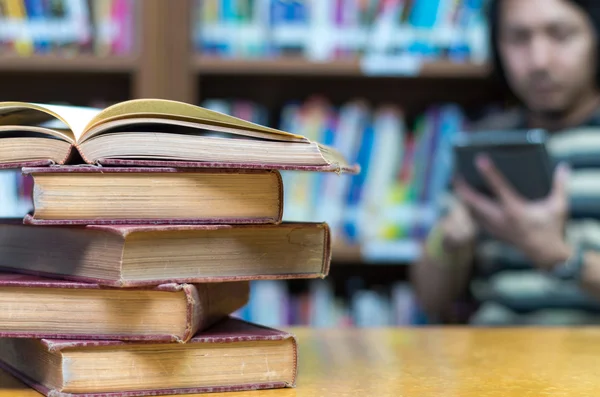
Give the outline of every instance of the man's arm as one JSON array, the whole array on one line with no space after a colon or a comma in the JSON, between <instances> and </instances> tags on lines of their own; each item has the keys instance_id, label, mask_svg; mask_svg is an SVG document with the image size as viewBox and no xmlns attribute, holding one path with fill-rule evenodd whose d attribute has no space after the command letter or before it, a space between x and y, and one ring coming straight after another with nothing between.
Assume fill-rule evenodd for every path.
<instances>
[{"instance_id":1,"label":"man's arm","mask_svg":"<svg viewBox=\"0 0 600 397\"><path fill-rule=\"evenodd\" d=\"M476 226L463 205L457 204L450 213L433 228L426 242L422 259L411 268L411 277L418 301L431 322L455 322L459 320L453 309L456 302L467 290L473 259L476 231Z\"/></svg>"},{"instance_id":2,"label":"man's arm","mask_svg":"<svg viewBox=\"0 0 600 397\"><path fill-rule=\"evenodd\" d=\"M586 251L583 256L583 263L581 277L581 286L592 295L600 299L600 253L593 251Z\"/></svg>"}]
</instances>

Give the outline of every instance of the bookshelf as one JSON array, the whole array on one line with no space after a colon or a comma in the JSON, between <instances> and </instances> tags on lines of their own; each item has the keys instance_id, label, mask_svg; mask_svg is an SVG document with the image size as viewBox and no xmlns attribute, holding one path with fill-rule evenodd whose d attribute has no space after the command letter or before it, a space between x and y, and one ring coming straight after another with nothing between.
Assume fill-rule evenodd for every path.
<instances>
[{"instance_id":1,"label":"bookshelf","mask_svg":"<svg viewBox=\"0 0 600 397\"><path fill-rule=\"evenodd\" d=\"M24 57L13 55L6 55L0 56L0 73L20 72L43 73L53 72L72 73L92 73L96 74L133 73L137 70L139 63L137 58L133 56L119 57L115 56L107 57L101 57L85 54L81 54L70 57L51 55L36 55L29 57Z\"/></svg>"},{"instance_id":2,"label":"bookshelf","mask_svg":"<svg viewBox=\"0 0 600 397\"><path fill-rule=\"evenodd\" d=\"M217 75L223 76L230 75L302 76L327 77L327 76L342 77L367 78L373 77L364 71L359 60L336 60L328 62L316 62L307 60L301 57L287 57L272 59L224 59L212 56L195 55L193 59L193 68L202 77ZM415 78L432 78L436 79L449 78L484 79L489 76L491 69L487 64L464 63L464 64L447 61L437 61L423 64L417 74L398 71L394 77ZM387 76L392 76L391 71Z\"/></svg>"},{"instance_id":3,"label":"bookshelf","mask_svg":"<svg viewBox=\"0 0 600 397\"><path fill-rule=\"evenodd\" d=\"M0 100L20 99L34 101L51 101L44 92L54 92L54 101L67 102L80 105L88 105L92 102L111 103L135 98L152 97L193 101L185 88L191 85L191 74L188 76L180 70L180 65L186 65L190 56L187 44L189 12L190 4L189 0L183 0L173 3L157 0L131 0L129 4L133 22L132 37L133 44L130 53L114 55L96 55L92 53L69 50L24 56L4 51L0 53L0 83L3 87ZM87 93L82 93L80 87L84 87Z\"/></svg>"},{"instance_id":4,"label":"bookshelf","mask_svg":"<svg viewBox=\"0 0 600 397\"><path fill-rule=\"evenodd\" d=\"M391 242L375 242L362 244L351 244L341 241L334 241L332 248L332 261L342 266L346 266L354 264L371 265L405 265L414 262L419 258L421 251L421 245L419 241L415 239L404 239Z\"/></svg>"}]
</instances>

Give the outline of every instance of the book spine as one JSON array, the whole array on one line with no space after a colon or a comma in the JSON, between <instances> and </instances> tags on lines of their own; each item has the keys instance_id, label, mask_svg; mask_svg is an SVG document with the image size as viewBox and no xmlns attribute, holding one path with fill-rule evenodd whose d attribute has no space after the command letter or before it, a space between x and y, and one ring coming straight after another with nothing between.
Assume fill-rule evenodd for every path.
<instances>
[{"instance_id":1,"label":"book spine","mask_svg":"<svg viewBox=\"0 0 600 397\"><path fill-rule=\"evenodd\" d=\"M6 0L6 10L9 18L14 22L21 24L21 29L18 30L18 34L13 43L16 53L22 56L29 56L33 54L34 50L33 43L30 37L29 29L25 29L28 19L24 0Z\"/></svg>"},{"instance_id":2,"label":"book spine","mask_svg":"<svg viewBox=\"0 0 600 397\"><path fill-rule=\"evenodd\" d=\"M402 162L404 151L403 147L405 136L402 116L398 109L392 107L383 109L377 112L374 120L375 138L373 151L365 180L364 194L361 201L361 212L360 239L365 240L382 238L382 231L389 216L392 190L396 176Z\"/></svg>"},{"instance_id":3,"label":"book spine","mask_svg":"<svg viewBox=\"0 0 600 397\"><path fill-rule=\"evenodd\" d=\"M429 138L426 143L426 149L425 166L423 180L423 186L420 193L419 202L422 204L427 204L430 198L430 188L432 176L436 162L435 160L439 144L441 125L442 111L439 107L435 107L429 112L428 117L429 121L428 123L430 130Z\"/></svg>"},{"instance_id":4,"label":"book spine","mask_svg":"<svg viewBox=\"0 0 600 397\"><path fill-rule=\"evenodd\" d=\"M211 284L207 283L201 284L186 284L184 287L188 307L185 332L179 341L184 343L188 341L199 332L204 330L226 317L248 303L250 289L248 280L238 282L228 282Z\"/></svg>"},{"instance_id":5,"label":"book spine","mask_svg":"<svg viewBox=\"0 0 600 397\"><path fill-rule=\"evenodd\" d=\"M113 0L111 10L110 18L112 22L116 28L116 32L113 38L111 45L111 54L122 54L124 47L123 38L125 33L124 18L127 18L124 14L125 10L125 0Z\"/></svg>"},{"instance_id":6,"label":"book spine","mask_svg":"<svg viewBox=\"0 0 600 397\"><path fill-rule=\"evenodd\" d=\"M45 22L45 15L44 8L42 0L25 0L25 6L27 14L32 27L36 25L37 29L31 33L33 33L33 44L35 52L40 53L45 53L49 51L49 42L40 35L35 33L40 31L43 23Z\"/></svg>"},{"instance_id":7,"label":"book spine","mask_svg":"<svg viewBox=\"0 0 600 397\"><path fill-rule=\"evenodd\" d=\"M433 174L431 180L428 200L432 202L443 195L449 188L450 179L453 169L453 156L452 143L454 139L464 129L464 117L460 108L455 105L446 105L441 108L439 131L439 145L435 152L435 156L436 160L433 167Z\"/></svg>"},{"instance_id":8,"label":"book spine","mask_svg":"<svg viewBox=\"0 0 600 397\"><path fill-rule=\"evenodd\" d=\"M66 19L71 22L72 33L74 36L73 44L75 44L74 50L77 51L85 50L86 47L91 46L91 36L88 10L86 1L82 0L67 0L66 5Z\"/></svg>"},{"instance_id":9,"label":"book spine","mask_svg":"<svg viewBox=\"0 0 600 397\"><path fill-rule=\"evenodd\" d=\"M369 167L370 159L373 155L374 133L373 126L370 122L366 126L362 135L363 139L358 152L357 161L361 168L362 172L358 175L352 176L352 180L349 189L346 204L346 210L344 232L350 242L359 242L359 236L358 226L359 222L359 207L363 196L366 177L369 173Z\"/></svg>"}]
</instances>

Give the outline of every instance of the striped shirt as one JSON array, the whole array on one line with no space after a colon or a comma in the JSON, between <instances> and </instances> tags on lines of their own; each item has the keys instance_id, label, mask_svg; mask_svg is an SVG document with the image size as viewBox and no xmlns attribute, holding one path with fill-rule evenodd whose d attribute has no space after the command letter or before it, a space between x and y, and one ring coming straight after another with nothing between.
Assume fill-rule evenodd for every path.
<instances>
[{"instance_id":1,"label":"striped shirt","mask_svg":"<svg viewBox=\"0 0 600 397\"><path fill-rule=\"evenodd\" d=\"M474 275L470 285L470 293L480 305L470 319L471 324L492 325L522 324L557 325L600 324L600 301L590 296L580 288L577 282L560 280L534 268L525 256L514 247L490 237L482 235L476 250ZM567 242L579 244L585 249L600 251L600 110L578 128L552 133L549 138L548 149L554 160L567 162L571 167L571 178L568 183L569 203L569 217L566 227ZM487 128L519 129L525 127L524 118L512 118L514 124Z\"/></svg>"}]
</instances>

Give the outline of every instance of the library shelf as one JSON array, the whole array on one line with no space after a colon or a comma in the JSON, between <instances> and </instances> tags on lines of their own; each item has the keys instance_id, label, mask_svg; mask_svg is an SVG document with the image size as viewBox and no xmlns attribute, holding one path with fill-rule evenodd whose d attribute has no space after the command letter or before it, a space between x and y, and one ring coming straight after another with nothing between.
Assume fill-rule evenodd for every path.
<instances>
[{"instance_id":1,"label":"library shelf","mask_svg":"<svg viewBox=\"0 0 600 397\"><path fill-rule=\"evenodd\" d=\"M402 71L372 74L366 73L362 69L360 60L337 60L329 62L314 62L301 57L285 57L266 59L233 58L229 59L212 56L195 55L192 61L192 68L202 76L207 75L260 75L283 76L312 76L317 77L321 76L358 77L409 77L432 78L453 78L484 79L490 75L491 69L487 64L459 63L448 61L437 61L423 64L417 72L411 70L404 73Z\"/></svg>"},{"instance_id":2,"label":"library shelf","mask_svg":"<svg viewBox=\"0 0 600 397\"><path fill-rule=\"evenodd\" d=\"M90 54L78 54L73 56L54 54L46 55L19 56L15 55L4 55L0 56L0 72L36 72L40 73L55 72L82 73L131 73L137 70L139 62L137 57L133 56L109 56L103 57Z\"/></svg>"},{"instance_id":3,"label":"library shelf","mask_svg":"<svg viewBox=\"0 0 600 397\"><path fill-rule=\"evenodd\" d=\"M334 240L332 244L332 262L336 264L355 264L363 262L360 245L347 243L340 240Z\"/></svg>"},{"instance_id":4,"label":"library shelf","mask_svg":"<svg viewBox=\"0 0 600 397\"><path fill-rule=\"evenodd\" d=\"M415 262L420 259L421 251L421 244L418 240L406 239L405 240L389 241L376 241L360 244L355 244L349 243L339 240L334 240L332 246L332 263L335 265L354 265L358 264L365 265L407 265Z\"/></svg>"}]
</instances>

